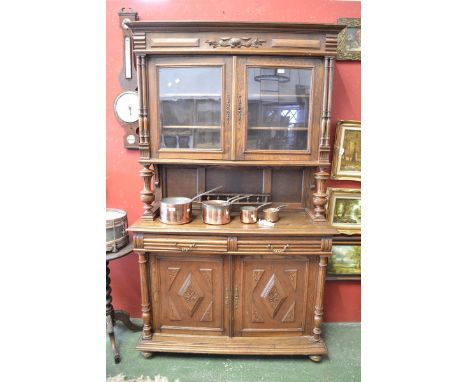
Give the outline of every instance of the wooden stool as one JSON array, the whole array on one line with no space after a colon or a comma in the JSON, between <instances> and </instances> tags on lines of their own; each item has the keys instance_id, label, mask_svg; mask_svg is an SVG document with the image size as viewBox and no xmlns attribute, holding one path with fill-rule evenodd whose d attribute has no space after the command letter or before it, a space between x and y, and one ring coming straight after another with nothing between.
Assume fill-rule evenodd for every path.
<instances>
[{"instance_id":1,"label":"wooden stool","mask_svg":"<svg viewBox=\"0 0 468 382\"><path fill-rule=\"evenodd\" d=\"M133 331L141 331L142 327L131 322L129 315L127 312L119 310L114 311L112 304L111 288L110 283L111 281L110 276L109 261L124 257L133 251L133 244L129 244L117 252L107 252L106 255L106 328L112 348L115 363L120 363L120 357L115 340L114 331L114 325L116 321L120 321L129 329Z\"/></svg>"}]
</instances>

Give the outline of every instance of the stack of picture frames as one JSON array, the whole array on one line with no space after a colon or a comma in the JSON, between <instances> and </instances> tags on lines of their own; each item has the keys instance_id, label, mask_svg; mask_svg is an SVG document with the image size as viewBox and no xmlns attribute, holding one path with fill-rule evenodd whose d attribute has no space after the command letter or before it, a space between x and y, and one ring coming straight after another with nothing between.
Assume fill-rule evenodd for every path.
<instances>
[{"instance_id":1,"label":"stack of picture frames","mask_svg":"<svg viewBox=\"0 0 468 382\"><path fill-rule=\"evenodd\" d=\"M347 185L346 187L328 187L328 194L327 216L329 221L342 235L335 237L331 257L329 263L327 280L361 280L361 188L352 188ZM331 179L361 182L361 121L341 120L337 124L334 152L332 164ZM336 23L347 26L338 34L337 61L361 61L361 18L339 18Z\"/></svg>"},{"instance_id":2,"label":"stack of picture frames","mask_svg":"<svg viewBox=\"0 0 468 382\"><path fill-rule=\"evenodd\" d=\"M327 215L329 222L342 234L335 238L328 269L328 280L361 280L361 188L338 188L328 187L328 196ZM331 175L332 180L344 180L361 181L361 121L340 120L337 124L336 135Z\"/></svg>"}]
</instances>

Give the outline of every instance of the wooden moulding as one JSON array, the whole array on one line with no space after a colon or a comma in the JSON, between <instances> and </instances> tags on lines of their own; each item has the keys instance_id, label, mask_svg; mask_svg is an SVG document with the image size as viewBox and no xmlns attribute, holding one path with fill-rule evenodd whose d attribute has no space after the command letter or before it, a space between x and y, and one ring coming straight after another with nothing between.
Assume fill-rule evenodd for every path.
<instances>
[{"instance_id":1,"label":"wooden moulding","mask_svg":"<svg viewBox=\"0 0 468 382\"><path fill-rule=\"evenodd\" d=\"M274 47L286 47L299 48L320 49L321 44L320 40L316 40L294 39L272 39L271 46Z\"/></svg>"},{"instance_id":2,"label":"wooden moulding","mask_svg":"<svg viewBox=\"0 0 468 382\"><path fill-rule=\"evenodd\" d=\"M135 21L127 24L134 31L142 30L166 32L172 32L184 30L193 32L200 31L198 32L216 30L224 31L228 30L235 31L244 30L272 32L276 31L293 32L326 32L330 33L332 32L339 33L346 25L327 23L291 23L269 22L257 22L235 21L231 22L221 21Z\"/></svg>"},{"instance_id":3,"label":"wooden moulding","mask_svg":"<svg viewBox=\"0 0 468 382\"><path fill-rule=\"evenodd\" d=\"M324 163L320 161L300 161L288 160L290 161L282 160L217 160L195 159L160 158L153 158L149 159L140 159L139 163L171 164L186 165L223 166L253 166L262 167L266 166L271 167L318 167L316 166L326 167L330 166L330 163Z\"/></svg>"},{"instance_id":4,"label":"wooden moulding","mask_svg":"<svg viewBox=\"0 0 468 382\"><path fill-rule=\"evenodd\" d=\"M161 54L184 53L191 54L199 52L205 54L222 54L235 51L245 55L279 55L302 56L316 56L335 55L337 34L346 26L334 24L312 24L237 22L202 22L198 21L180 22L148 21L134 21L127 24L134 35L134 49L136 53Z\"/></svg>"},{"instance_id":5,"label":"wooden moulding","mask_svg":"<svg viewBox=\"0 0 468 382\"><path fill-rule=\"evenodd\" d=\"M153 47L198 47L200 44L200 38L152 38L150 41L150 46Z\"/></svg>"},{"instance_id":6,"label":"wooden moulding","mask_svg":"<svg viewBox=\"0 0 468 382\"><path fill-rule=\"evenodd\" d=\"M193 335L189 336L154 334L150 340L140 339L136 348L141 351L158 352L194 353L215 354L259 355L325 355L328 353L326 345L322 342L314 341L314 337L310 336L278 337L238 337L216 336L201 336Z\"/></svg>"}]
</instances>

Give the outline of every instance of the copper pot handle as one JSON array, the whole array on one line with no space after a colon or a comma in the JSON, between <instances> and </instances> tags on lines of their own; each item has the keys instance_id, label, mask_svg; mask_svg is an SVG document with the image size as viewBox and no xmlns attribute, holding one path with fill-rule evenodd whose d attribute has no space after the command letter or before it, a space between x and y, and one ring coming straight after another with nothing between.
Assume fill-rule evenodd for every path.
<instances>
[{"instance_id":1,"label":"copper pot handle","mask_svg":"<svg viewBox=\"0 0 468 382\"><path fill-rule=\"evenodd\" d=\"M284 248L274 248L272 244L268 244L267 246L273 253L277 254L281 254L286 252L289 247L289 244L286 244L282 247Z\"/></svg>"},{"instance_id":2,"label":"copper pot handle","mask_svg":"<svg viewBox=\"0 0 468 382\"><path fill-rule=\"evenodd\" d=\"M176 248L177 248L182 252L187 252L196 247L196 243L192 243L187 245L179 244L180 243L175 243Z\"/></svg>"}]
</instances>

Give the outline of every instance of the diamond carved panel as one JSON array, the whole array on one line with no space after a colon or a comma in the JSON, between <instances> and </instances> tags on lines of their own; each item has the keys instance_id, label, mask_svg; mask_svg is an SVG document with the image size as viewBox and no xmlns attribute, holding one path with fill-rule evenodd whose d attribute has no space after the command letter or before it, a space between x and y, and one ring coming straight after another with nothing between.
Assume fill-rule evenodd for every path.
<instances>
[{"instance_id":1,"label":"diamond carved panel","mask_svg":"<svg viewBox=\"0 0 468 382\"><path fill-rule=\"evenodd\" d=\"M275 273L273 274L267 283L260 296L266 307L271 317L274 318L281 305L285 301L287 296L277 277Z\"/></svg>"},{"instance_id":2,"label":"diamond carved panel","mask_svg":"<svg viewBox=\"0 0 468 382\"><path fill-rule=\"evenodd\" d=\"M198 307L204 296L202 291L193 277L191 272L187 276L178 292L178 295L181 296L183 303L192 317Z\"/></svg>"}]
</instances>

